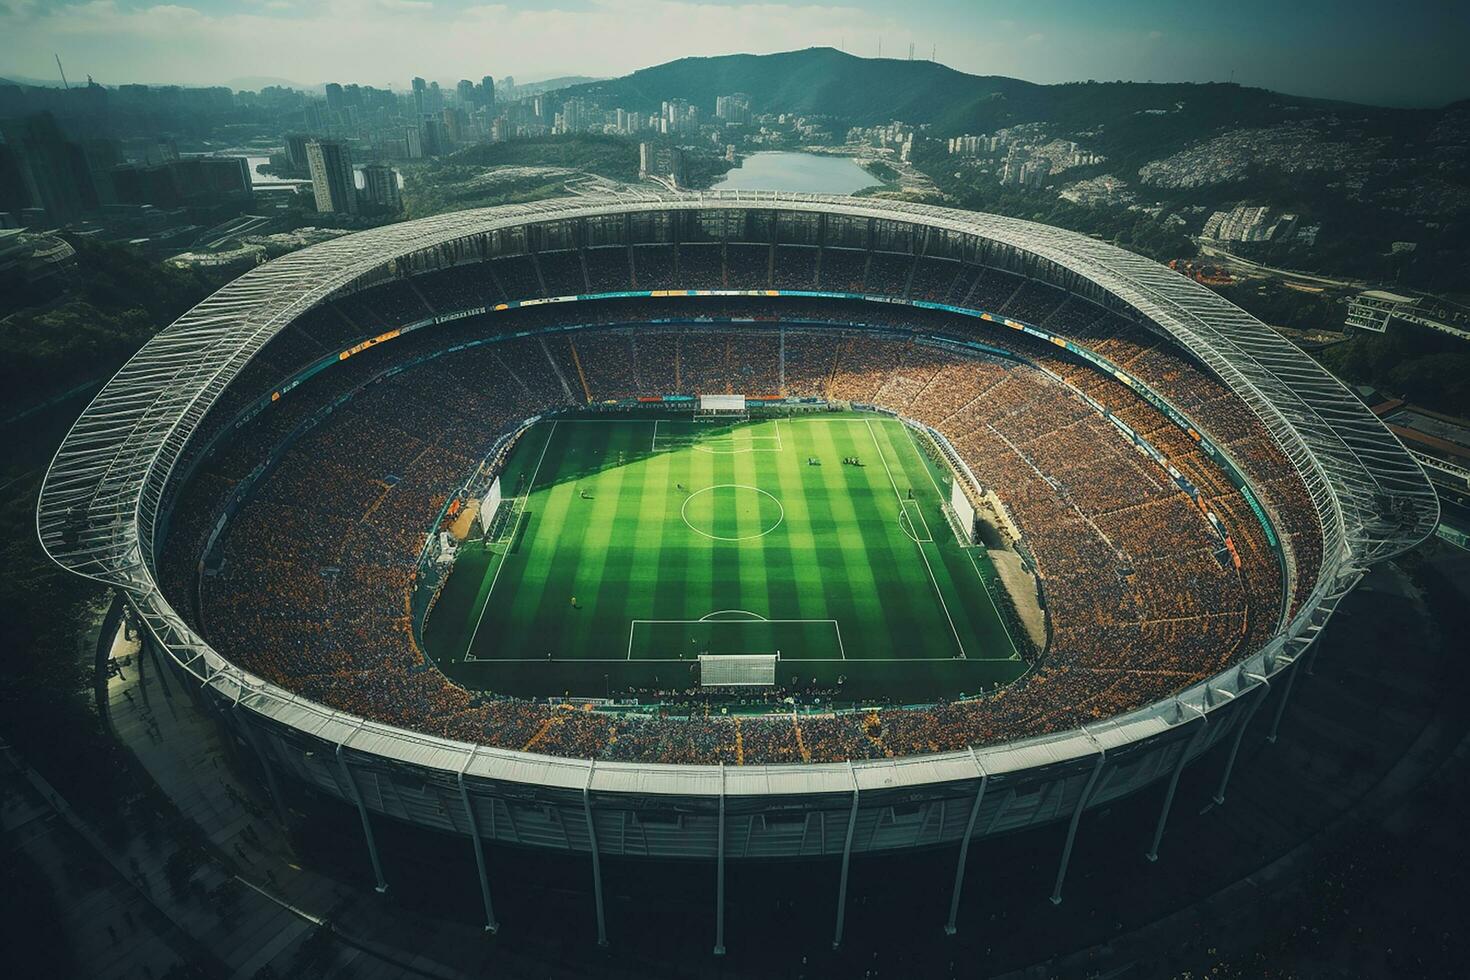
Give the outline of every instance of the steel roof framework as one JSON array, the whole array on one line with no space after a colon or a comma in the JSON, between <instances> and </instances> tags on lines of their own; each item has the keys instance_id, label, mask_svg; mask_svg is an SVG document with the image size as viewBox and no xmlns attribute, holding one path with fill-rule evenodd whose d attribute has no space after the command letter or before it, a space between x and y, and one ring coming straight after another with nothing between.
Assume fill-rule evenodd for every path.
<instances>
[{"instance_id":1,"label":"steel roof framework","mask_svg":"<svg viewBox=\"0 0 1470 980\"><path fill-rule=\"evenodd\" d=\"M708 192L700 194L635 194L541 202L447 214L374 229L304 249L254 269L215 293L148 342L95 397L63 441L44 479L37 511L38 536L49 556L70 571L125 590L154 636L185 669L237 705L364 752L451 772L546 785L591 786L596 791L710 794L717 783L732 795L844 791L854 779L890 786L975 778L979 764L992 775L1094 754L1098 739L1123 745L1193 719L1181 706L1205 714L1257 686L1299 658L1370 563L1406 551L1434 531L1439 503L1422 469L1386 427L1337 379L1257 320L1202 286L1140 256L1076 233L1017 219L902 202L774 192ZM1243 662L1174 697L1090 728L977 749L926 756L835 765L742 766L719 779L716 766L594 763L469 745L365 720L300 698L236 667L208 646L166 602L153 576L154 526L165 489L188 441L216 400L265 344L309 308L391 262L424 250L514 226L642 210L784 209L907 222L991 240L1036 256L1079 275L1128 304L1198 356L1252 409L1302 476L1323 527L1323 565L1312 595L1281 634Z\"/></svg>"}]
</instances>

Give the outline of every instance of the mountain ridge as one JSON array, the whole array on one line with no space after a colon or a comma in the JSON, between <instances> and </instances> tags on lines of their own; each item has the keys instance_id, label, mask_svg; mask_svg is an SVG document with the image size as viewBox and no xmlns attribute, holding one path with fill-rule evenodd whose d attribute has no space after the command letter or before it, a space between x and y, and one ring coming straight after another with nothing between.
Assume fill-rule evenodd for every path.
<instances>
[{"instance_id":1,"label":"mountain ridge","mask_svg":"<svg viewBox=\"0 0 1470 980\"><path fill-rule=\"evenodd\" d=\"M830 116L852 125L873 125L895 120L928 125L935 137L990 131L1026 122L1047 122L1074 130L1124 124L1138 115L1153 117L1152 129L1188 129L1200 132L1231 123L1257 125L1301 117L1305 113L1340 113L1356 117L1390 119L1431 118L1451 109L1456 103L1435 109L1404 109L1302 97L1230 83L1074 82L1045 85L999 75L973 75L935 62L864 58L829 48L818 47L766 55L743 54L685 58L642 69L625 76L562 88L553 93L562 99L579 97L636 111L656 112L662 102L680 97L711 113L715 96L741 91L751 96L753 111ZM1185 127L1157 124L1159 117L1183 114L1191 122Z\"/></svg>"}]
</instances>

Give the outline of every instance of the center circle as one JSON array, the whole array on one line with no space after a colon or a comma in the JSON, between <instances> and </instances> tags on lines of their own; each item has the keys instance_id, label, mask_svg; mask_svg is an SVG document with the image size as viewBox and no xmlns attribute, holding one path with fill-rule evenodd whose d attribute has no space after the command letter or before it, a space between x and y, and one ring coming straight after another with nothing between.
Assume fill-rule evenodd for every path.
<instances>
[{"instance_id":1,"label":"center circle","mask_svg":"<svg viewBox=\"0 0 1470 980\"><path fill-rule=\"evenodd\" d=\"M681 508L681 518L694 532L710 539L722 541L739 541L762 537L777 528L784 519L784 507L774 495L755 487L735 484L710 486L694 492L686 498Z\"/></svg>"}]
</instances>

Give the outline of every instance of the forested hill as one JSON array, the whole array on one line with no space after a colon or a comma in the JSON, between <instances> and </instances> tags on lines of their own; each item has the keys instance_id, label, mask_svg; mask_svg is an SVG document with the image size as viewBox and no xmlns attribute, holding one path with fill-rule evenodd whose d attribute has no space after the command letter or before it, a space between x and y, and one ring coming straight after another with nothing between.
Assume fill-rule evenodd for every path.
<instances>
[{"instance_id":1,"label":"forested hill","mask_svg":"<svg viewBox=\"0 0 1470 980\"><path fill-rule=\"evenodd\" d=\"M687 58L637 71L624 77L569 87L555 93L554 98L582 97L606 107L655 113L663 100L684 99L710 114L717 96L742 91L751 97L754 112L785 112L831 116L851 125L870 125L895 120L928 125L935 136L990 132L1025 122L1048 122L1069 130L1126 128L1147 119L1151 139L1189 140L1223 127L1260 126L1332 111L1389 125L1429 126L1442 110L1398 110L1308 99L1231 84L1096 82L1041 85L1001 76L970 75L931 61L861 58L830 48L814 48L776 54Z\"/></svg>"}]
</instances>

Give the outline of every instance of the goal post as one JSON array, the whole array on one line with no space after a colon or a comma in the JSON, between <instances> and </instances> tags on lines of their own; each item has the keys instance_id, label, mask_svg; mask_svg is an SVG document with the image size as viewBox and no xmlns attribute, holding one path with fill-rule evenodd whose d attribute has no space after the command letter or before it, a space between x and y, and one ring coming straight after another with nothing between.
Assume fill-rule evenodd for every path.
<instances>
[{"instance_id":1,"label":"goal post","mask_svg":"<svg viewBox=\"0 0 1470 980\"><path fill-rule=\"evenodd\" d=\"M975 543L977 520L975 510L957 477L952 483L950 504L966 543L971 544Z\"/></svg>"},{"instance_id":2,"label":"goal post","mask_svg":"<svg viewBox=\"0 0 1470 980\"><path fill-rule=\"evenodd\" d=\"M497 475L492 482L481 502L480 512L490 518L494 515L502 499L501 477Z\"/></svg>"},{"instance_id":3,"label":"goal post","mask_svg":"<svg viewBox=\"0 0 1470 980\"><path fill-rule=\"evenodd\" d=\"M698 657L700 669L700 683L702 687L749 687L774 686L776 682L776 671L779 654L759 655L747 654L715 655L702 654Z\"/></svg>"},{"instance_id":4,"label":"goal post","mask_svg":"<svg viewBox=\"0 0 1470 980\"><path fill-rule=\"evenodd\" d=\"M700 395L696 417L703 419L742 419L748 417L748 410L745 395L735 395L719 394L717 395Z\"/></svg>"}]
</instances>

